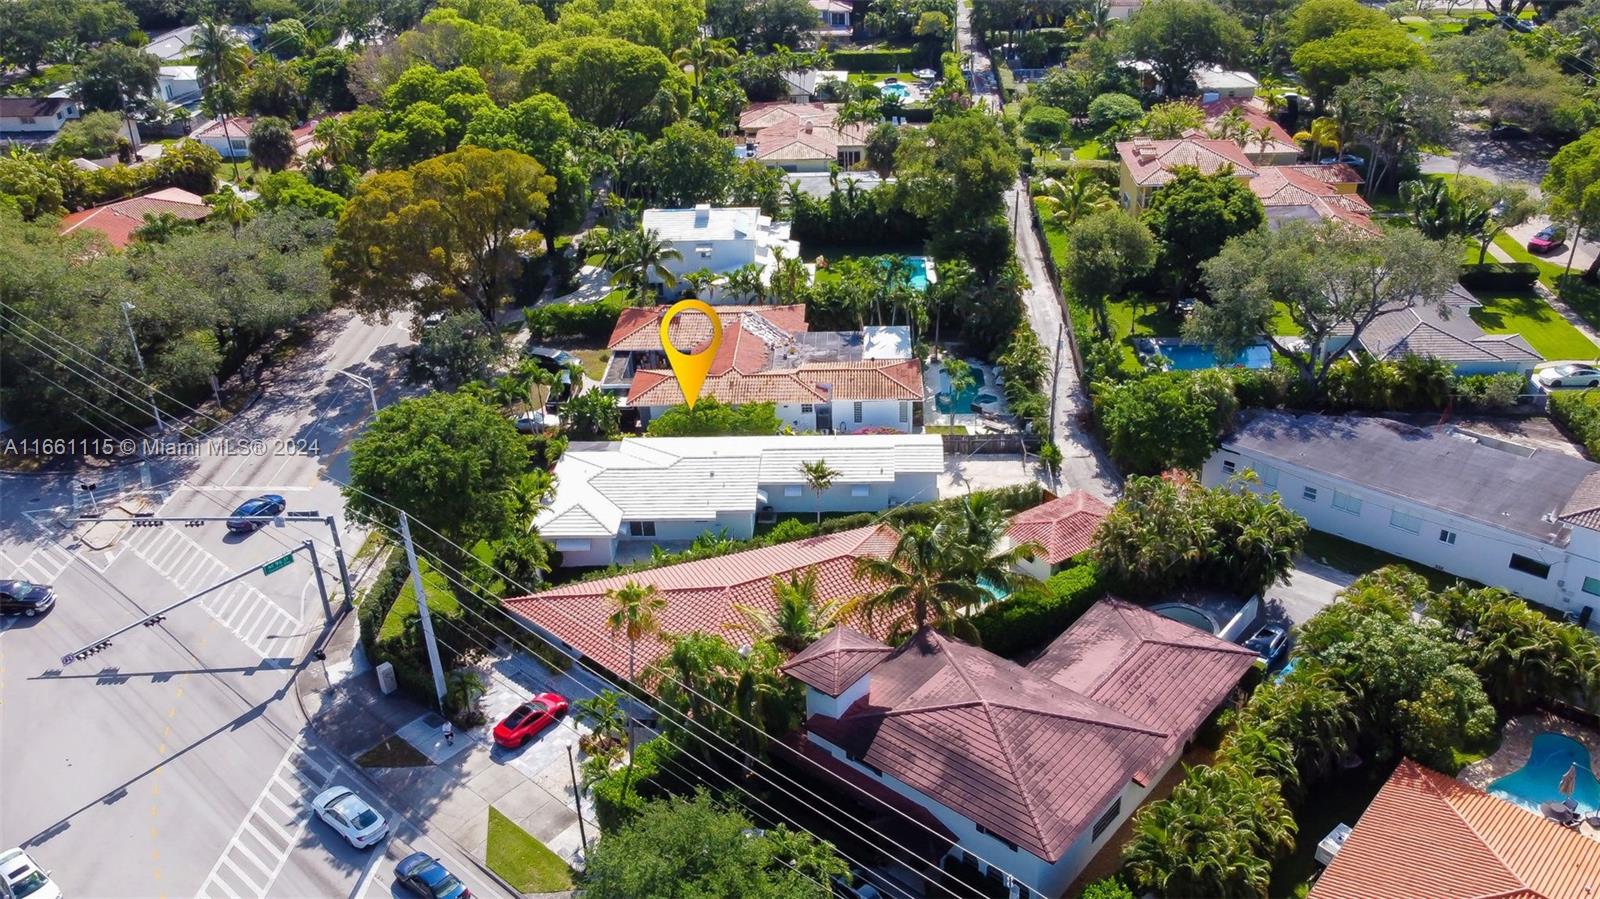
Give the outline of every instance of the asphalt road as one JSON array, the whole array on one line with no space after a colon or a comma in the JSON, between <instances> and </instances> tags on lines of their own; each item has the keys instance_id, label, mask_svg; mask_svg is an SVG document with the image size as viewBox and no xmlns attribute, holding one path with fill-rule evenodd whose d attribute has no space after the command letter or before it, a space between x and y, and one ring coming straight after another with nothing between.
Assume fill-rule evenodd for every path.
<instances>
[{"instance_id":1,"label":"asphalt road","mask_svg":"<svg viewBox=\"0 0 1600 899\"><path fill-rule=\"evenodd\" d=\"M285 519L248 536L228 535L223 525L136 527L105 522L72 532L53 524L50 510L69 506L77 480L111 483L137 483L134 465L112 471L71 471L48 476L0 478L0 577L18 576L55 585L60 598L54 611L34 619L7 619L0 637L0 844L25 846L70 895L98 897L346 897L390 895L394 860L414 846L444 857L478 896L502 895L474 867L422 837L412 824L382 807L362 776L319 747L300 713L291 682L324 627L325 610L307 553L270 575L259 566L314 540L331 604L342 601L328 528L322 522ZM258 401L206 440L148 456L149 482L163 487L160 516L219 516L256 493L282 493L291 509L334 516L352 557L364 535L345 524L339 491L348 440L371 414L367 389L330 371L347 367L374 379L380 404L397 396L398 353L408 340L405 320L370 325L343 313L333 313L310 346L271 377ZM355 786L390 815L393 845L354 851L310 816L309 799L334 782ZM244 570L251 575L171 612L161 625L129 631L98 655L63 666L61 655Z\"/></svg>"}]
</instances>

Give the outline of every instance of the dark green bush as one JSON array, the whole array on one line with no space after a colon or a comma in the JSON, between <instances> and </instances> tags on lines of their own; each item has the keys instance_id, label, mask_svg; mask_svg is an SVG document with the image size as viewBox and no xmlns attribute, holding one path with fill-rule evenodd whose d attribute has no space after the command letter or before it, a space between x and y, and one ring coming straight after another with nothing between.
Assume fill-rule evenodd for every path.
<instances>
[{"instance_id":1,"label":"dark green bush","mask_svg":"<svg viewBox=\"0 0 1600 899\"><path fill-rule=\"evenodd\" d=\"M1053 640L1073 623L1104 594L1097 567L1087 562L1052 575L1047 581L1023 586L1005 599L991 604L968 620L977 629L983 648L1002 656L1012 657Z\"/></svg>"},{"instance_id":2,"label":"dark green bush","mask_svg":"<svg viewBox=\"0 0 1600 899\"><path fill-rule=\"evenodd\" d=\"M378 634L409 573L405 554L394 547L390 547L383 567L361 599L357 607L360 640L369 657L373 654Z\"/></svg>"},{"instance_id":3,"label":"dark green bush","mask_svg":"<svg viewBox=\"0 0 1600 899\"><path fill-rule=\"evenodd\" d=\"M549 304L526 309L524 313L531 337L537 339L581 338L602 339L609 337L623 308L627 306L625 294L617 290L599 302L587 304Z\"/></svg>"},{"instance_id":4,"label":"dark green bush","mask_svg":"<svg viewBox=\"0 0 1600 899\"><path fill-rule=\"evenodd\" d=\"M832 67L841 70L875 72L904 71L908 72L914 67L916 51L911 49L897 50L854 50L834 51L831 55Z\"/></svg>"},{"instance_id":5,"label":"dark green bush","mask_svg":"<svg viewBox=\"0 0 1600 899\"><path fill-rule=\"evenodd\" d=\"M1575 439L1582 443L1591 456L1600 455L1600 392L1586 390L1557 392L1551 394L1550 409L1551 417Z\"/></svg>"},{"instance_id":6,"label":"dark green bush","mask_svg":"<svg viewBox=\"0 0 1600 899\"><path fill-rule=\"evenodd\" d=\"M679 756L681 750L663 735L636 745L631 775L625 766L619 767L593 783L591 791L594 800L597 819L603 830L610 831L624 823L641 809L648 799L658 798L670 792L661 781L667 766Z\"/></svg>"}]
</instances>

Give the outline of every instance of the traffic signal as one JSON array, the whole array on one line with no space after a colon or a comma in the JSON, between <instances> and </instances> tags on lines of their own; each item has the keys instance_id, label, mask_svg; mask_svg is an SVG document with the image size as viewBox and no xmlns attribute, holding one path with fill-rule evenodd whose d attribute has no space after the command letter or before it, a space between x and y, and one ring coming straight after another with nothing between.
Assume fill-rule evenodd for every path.
<instances>
[{"instance_id":1,"label":"traffic signal","mask_svg":"<svg viewBox=\"0 0 1600 899\"><path fill-rule=\"evenodd\" d=\"M143 623L144 626L149 627L159 624L165 620L166 617L163 613L158 615L154 615L146 619Z\"/></svg>"}]
</instances>

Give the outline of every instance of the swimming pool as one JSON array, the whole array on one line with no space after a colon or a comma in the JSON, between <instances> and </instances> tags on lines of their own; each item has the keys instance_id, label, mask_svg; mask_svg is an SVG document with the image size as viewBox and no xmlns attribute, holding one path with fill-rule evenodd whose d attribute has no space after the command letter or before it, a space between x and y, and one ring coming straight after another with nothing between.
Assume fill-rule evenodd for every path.
<instances>
[{"instance_id":1,"label":"swimming pool","mask_svg":"<svg viewBox=\"0 0 1600 899\"><path fill-rule=\"evenodd\" d=\"M902 101L909 101L911 98L911 90L906 84L898 82L882 82L878 85L883 95L895 97Z\"/></svg>"},{"instance_id":2,"label":"swimming pool","mask_svg":"<svg viewBox=\"0 0 1600 899\"><path fill-rule=\"evenodd\" d=\"M1220 367L1218 362L1210 347L1179 343L1167 345L1156 345L1156 352L1168 360L1171 369L1183 371L1199 370ZM1257 344L1244 349L1230 366L1251 369L1271 369L1271 347L1267 344Z\"/></svg>"},{"instance_id":3,"label":"swimming pool","mask_svg":"<svg viewBox=\"0 0 1600 899\"><path fill-rule=\"evenodd\" d=\"M1149 607L1151 611L1169 619L1183 623L1214 635L1220 629L1218 624L1206 611L1190 604L1173 602L1159 604Z\"/></svg>"},{"instance_id":4,"label":"swimming pool","mask_svg":"<svg viewBox=\"0 0 1600 899\"><path fill-rule=\"evenodd\" d=\"M1487 790L1493 795L1537 812L1541 804L1547 802L1562 803L1566 798L1559 790L1560 781L1575 762L1578 766L1576 788L1572 796L1579 812L1586 815L1600 812L1600 783L1591 769L1590 753L1583 744L1562 734L1546 732L1534 735L1529 758L1522 768L1492 782Z\"/></svg>"},{"instance_id":5,"label":"swimming pool","mask_svg":"<svg viewBox=\"0 0 1600 899\"><path fill-rule=\"evenodd\" d=\"M933 275L933 263L931 259L920 256L903 256L899 258L906 264L909 283L912 288L919 292L926 292L930 283L936 280ZM890 263L886 259L884 265L885 271Z\"/></svg>"},{"instance_id":6,"label":"swimming pool","mask_svg":"<svg viewBox=\"0 0 1600 899\"><path fill-rule=\"evenodd\" d=\"M999 396L989 389L971 385L952 398L949 389L949 381L945 379L945 389L935 396L935 405L938 412L944 414L972 414L975 405L995 404L1000 401Z\"/></svg>"}]
</instances>

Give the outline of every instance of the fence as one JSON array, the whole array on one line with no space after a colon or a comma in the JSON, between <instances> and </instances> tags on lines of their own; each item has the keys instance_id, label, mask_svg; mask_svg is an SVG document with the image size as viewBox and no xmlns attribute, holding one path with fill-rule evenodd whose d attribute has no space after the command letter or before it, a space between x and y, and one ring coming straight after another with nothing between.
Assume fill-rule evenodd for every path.
<instances>
[{"instance_id":1,"label":"fence","mask_svg":"<svg viewBox=\"0 0 1600 899\"><path fill-rule=\"evenodd\" d=\"M1010 433L1006 434L995 434L941 435L945 453L955 455L1011 455L1034 454L1039 452L1042 442L1039 436L1031 434Z\"/></svg>"}]
</instances>

